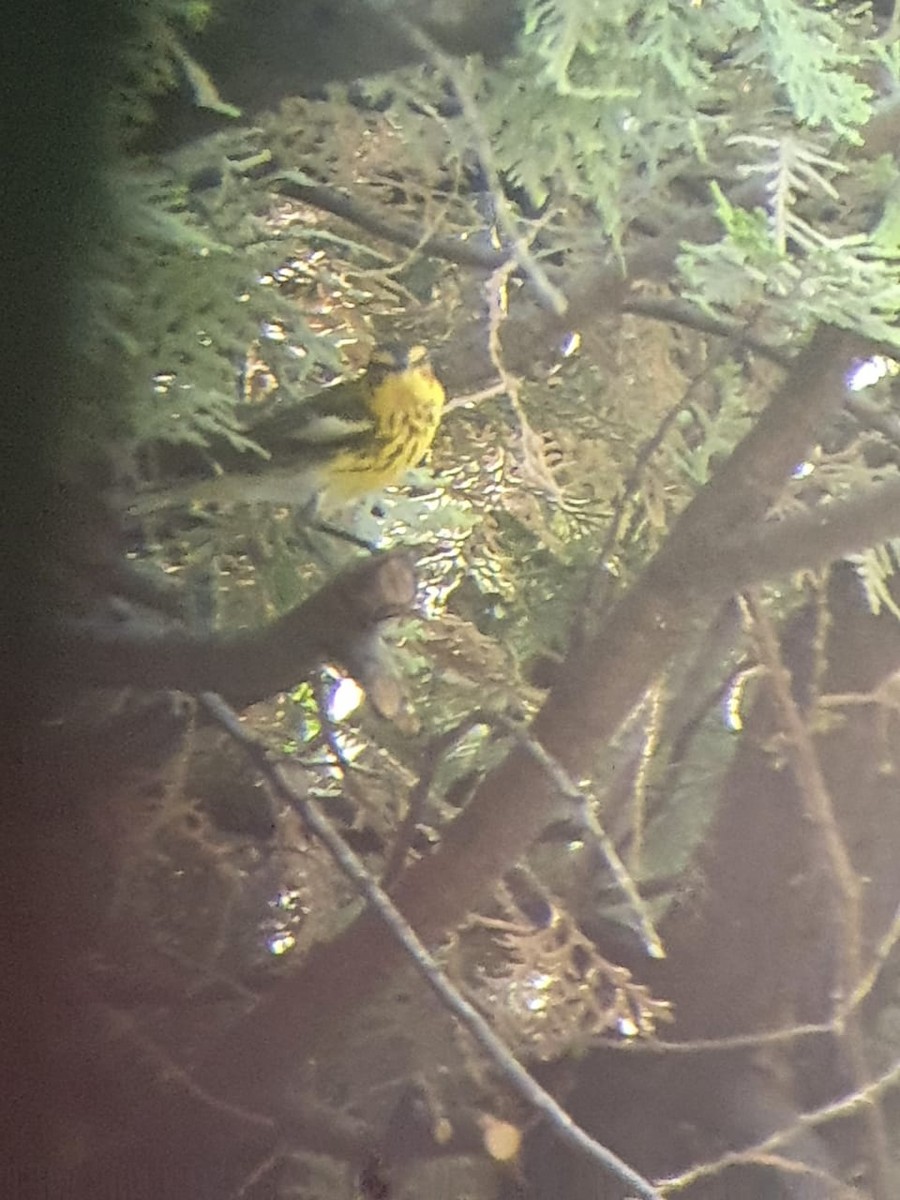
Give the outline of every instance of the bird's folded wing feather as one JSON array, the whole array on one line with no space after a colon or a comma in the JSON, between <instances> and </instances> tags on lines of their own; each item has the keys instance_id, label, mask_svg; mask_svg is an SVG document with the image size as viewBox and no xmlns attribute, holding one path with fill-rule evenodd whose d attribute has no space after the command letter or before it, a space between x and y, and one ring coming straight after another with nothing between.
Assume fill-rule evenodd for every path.
<instances>
[{"instance_id":1,"label":"bird's folded wing feather","mask_svg":"<svg viewBox=\"0 0 900 1200\"><path fill-rule=\"evenodd\" d=\"M272 412L248 428L248 435L266 449L272 451L287 450L290 444L299 445L325 446L357 441L361 435L371 434L374 428L374 419L366 409L357 390L349 391L346 385L338 385L333 389L324 391L309 399Z\"/></svg>"},{"instance_id":2,"label":"bird's folded wing feather","mask_svg":"<svg viewBox=\"0 0 900 1200\"><path fill-rule=\"evenodd\" d=\"M284 434L292 441L307 444L328 444L341 443L354 436L371 432L374 426L372 419L368 417L351 418L346 416L317 412Z\"/></svg>"}]
</instances>

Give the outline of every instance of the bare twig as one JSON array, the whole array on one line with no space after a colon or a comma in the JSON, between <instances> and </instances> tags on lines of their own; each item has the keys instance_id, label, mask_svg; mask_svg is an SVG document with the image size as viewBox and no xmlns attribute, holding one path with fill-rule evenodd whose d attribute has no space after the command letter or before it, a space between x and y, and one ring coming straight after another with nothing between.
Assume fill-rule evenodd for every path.
<instances>
[{"instance_id":1,"label":"bare twig","mask_svg":"<svg viewBox=\"0 0 900 1200\"><path fill-rule=\"evenodd\" d=\"M575 636L581 638L589 634L583 625L589 614L595 622L599 617L610 580L609 565L615 548L621 545L625 532L625 518L630 502L637 494L646 469L680 415L692 401L698 389L710 374L707 367L684 391L680 398L663 415L652 434L637 449L633 464L617 493L609 526L597 558L597 568L589 578L583 619L575 625Z\"/></svg>"},{"instance_id":2,"label":"bare twig","mask_svg":"<svg viewBox=\"0 0 900 1200\"><path fill-rule=\"evenodd\" d=\"M836 1018L841 1021L846 1021L850 1014L854 1012L871 992L875 985L882 970L900 939L900 906L898 906L893 919L875 951L869 969L859 980L856 986L837 1007Z\"/></svg>"},{"instance_id":3,"label":"bare twig","mask_svg":"<svg viewBox=\"0 0 900 1200\"><path fill-rule=\"evenodd\" d=\"M436 232L444 222L454 198L458 193L462 168L461 160L456 158L454 179L445 196L439 204L437 213L431 216L423 216L423 227L417 241L399 261L387 267L367 269L355 272L356 276L362 278L372 278L390 281L396 285L396 277L406 270L437 238ZM427 110L432 118L438 121L443 121L437 112L429 106ZM416 302L415 297L412 297L413 306Z\"/></svg>"},{"instance_id":4,"label":"bare twig","mask_svg":"<svg viewBox=\"0 0 900 1200\"><path fill-rule=\"evenodd\" d=\"M209 713L242 746L255 767L280 799L295 809L307 827L324 845L341 871L353 884L402 948L420 974L442 1003L462 1024L509 1084L548 1122L559 1137L594 1162L604 1171L618 1178L645 1200L660 1200L660 1194L652 1185L609 1150L584 1132L549 1094L531 1076L493 1032L485 1019L449 982L405 918L326 819L317 805L288 784L278 766L272 762L266 746L250 734L235 714L217 695L205 694L200 699Z\"/></svg>"},{"instance_id":5,"label":"bare twig","mask_svg":"<svg viewBox=\"0 0 900 1200\"><path fill-rule=\"evenodd\" d=\"M801 1038L834 1034L836 1028L832 1022L824 1023L810 1023L754 1033L706 1039L694 1039L677 1042L672 1042L659 1039L598 1039L598 1044L629 1054L690 1055L705 1053L720 1053L743 1049L752 1049L768 1045L777 1045L795 1041Z\"/></svg>"},{"instance_id":6,"label":"bare twig","mask_svg":"<svg viewBox=\"0 0 900 1200\"><path fill-rule=\"evenodd\" d=\"M780 726L786 738L785 750L797 783L807 817L815 831L829 868L836 899L836 917L841 933L841 958L840 977L835 981L840 999L848 994L862 974L860 960L861 886L842 837L811 735L791 693L791 677L781 658L772 622L759 597L751 593L745 601L761 664L765 667Z\"/></svg>"},{"instance_id":7,"label":"bare twig","mask_svg":"<svg viewBox=\"0 0 900 1200\"><path fill-rule=\"evenodd\" d=\"M637 929L648 956L658 959L665 957L665 950L651 920L646 906L631 875L596 815L590 799L574 782L561 764L525 728L501 714L482 713L484 723L496 725L512 736L520 747L533 757L561 795L575 807L575 816L594 840L618 887L629 905L637 923Z\"/></svg>"},{"instance_id":8,"label":"bare twig","mask_svg":"<svg viewBox=\"0 0 900 1200\"><path fill-rule=\"evenodd\" d=\"M121 1012L109 1009L104 1014L110 1034L115 1037L127 1038L130 1043L155 1070L160 1080L164 1080L171 1086L176 1086L206 1107L243 1124L264 1129L274 1129L276 1124L269 1115L250 1111L212 1094L197 1084L183 1067L170 1057L167 1051L142 1032L133 1018Z\"/></svg>"},{"instance_id":9,"label":"bare twig","mask_svg":"<svg viewBox=\"0 0 900 1200\"><path fill-rule=\"evenodd\" d=\"M463 265L493 271L510 257L509 251L499 251L477 240L436 235L427 228L423 231L410 225L402 225L385 219L357 200L326 185L303 181L295 176L288 175L274 178L275 188L279 193L299 200L337 216L380 238L433 257L437 257Z\"/></svg>"},{"instance_id":10,"label":"bare twig","mask_svg":"<svg viewBox=\"0 0 900 1200\"><path fill-rule=\"evenodd\" d=\"M481 714L475 713L441 735L433 739L424 751L419 777L409 794L406 812L397 832L382 874L382 885L387 891L402 871L417 825L423 813L434 779L435 774L443 758L470 730L483 722Z\"/></svg>"},{"instance_id":11,"label":"bare twig","mask_svg":"<svg viewBox=\"0 0 900 1200\"><path fill-rule=\"evenodd\" d=\"M494 203L497 220L510 242L513 259L532 285L539 301L557 317L563 316L567 309L567 301L564 295L551 281L541 265L533 255L512 214L495 164L489 138L476 101L457 62L443 51L419 26L393 13L392 20L437 69L443 73L456 94Z\"/></svg>"},{"instance_id":12,"label":"bare twig","mask_svg":"<svg viewBox=\"0 0 900 1200\"><path fill-rule=\"evenodd\" d=\"M741 1151L730 1152L713 1161L702 1164L680 1175L667 1178L660 1182L659 1190L665 1196L684 1189L702 1180L719 1174L730 1166L759 1162L795 1138L804 1130L816 1128L831 1121L846 1117L873 1103L889 1090L900 1086L900 1060L897 1060L883 1073L849 1095L813 1111L801 1114L794 1122L761 1141Z\"/></svg>"},{"instance_id":13,"label":"bare twig","mask_svg":"<svg viewBox=\"0 0 900 1200\"><path fill-rule=\"evenodd\" d=\"M702 1164L690 1171L664 1181L663 1194L667 1196L708 1178L718 1175L733 1167L750 1165L765 1166L791 1174L809 1176L821 1179L829 1185L828 1196L845 1200L861 1200L859 1191L842 1184L831 1173L802 1162L756 1147L747 1150L730 1152L711 1162ZM782 1139L779 1133L765 1143L760 1143L759 1147L767 1146L778 1138L779 1145Z\"/></svg>"},{"instance_id":14,"label":"bare twig","mask_svg":"<svg viewBox=\"0 0 900 1200\"><path fill-rule=\"evenodd\" d=\"M485 287L488 299L488 348L491 361L514 413L518 426L522 452L523 479L557 499L561 498L560 489L545 462L541 438L534 430L528 419L521 401L520 382L517 376L508 370L504 362L500 338L500 332L508 311L508 283L516 264L512 260L502 265L492 274Z\"/></svg>"},{"instance_id":15,"label":"bare twig","mask_svg":"<svg viewBox=\"0 0 900 1200\"><path fill-rule=\"evenodd\" d=\"M863 978L861 950L862 914L862 889L842 836L812 738L791 691L791 677L781 658L776 635L770 618L758 596L750 593L745 602L752 621L752 629L761 663L767 670L769 684L780 727L785 735L785 752L793 772L806 817L816 833L832 881L834 919L840 933L837 976L833 987L836 1003L835 1022L842 1011L845 1016L843 1043L857 1088L861 1088L870 1070L857 1021L846 1003ZM884 1200L888 1197L889 1155L887 1135L881 1110L870 1097L864 1111L871 1152L873 1180L876 1194Z\"/></svg>"},{"instance_id":16,"label":"bare twig","mask_svg":"<svg viewBox=\"0 0 900 1200\"><path fill-rule=\"evenodd\" d=\"M446 412L477 406L484 401L504 395L507 390L506 386L503 382L499 382L473 392L467 393L453 397L446 405Z\"/></svg>"}]
</instances>

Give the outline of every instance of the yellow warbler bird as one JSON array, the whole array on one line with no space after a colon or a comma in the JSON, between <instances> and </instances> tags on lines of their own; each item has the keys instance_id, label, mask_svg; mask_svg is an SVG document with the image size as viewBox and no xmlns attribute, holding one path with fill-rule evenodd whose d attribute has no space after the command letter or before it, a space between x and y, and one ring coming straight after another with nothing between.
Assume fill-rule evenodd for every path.
<instances>
[{"instance_id":1,"label":"yellow warbler bird","mask_svg":"<svg viewBox=\"0 0 900 1200\"><path fill-rule=\"evenodd\" d=\"M234 469L216 478L145 494L132 505L134 511L149 511L187 501L243 504L260 502L304 506L314 502L325 511L347 506L367 495L401 482L408 471L419 464L431 446L440 423L446 392L434 373L425 346L377 345L362 376L341 382L283 410L268 415L249 427L246 433L266 452L267 460L244 454Z\"/></svg>"}]
</instances>

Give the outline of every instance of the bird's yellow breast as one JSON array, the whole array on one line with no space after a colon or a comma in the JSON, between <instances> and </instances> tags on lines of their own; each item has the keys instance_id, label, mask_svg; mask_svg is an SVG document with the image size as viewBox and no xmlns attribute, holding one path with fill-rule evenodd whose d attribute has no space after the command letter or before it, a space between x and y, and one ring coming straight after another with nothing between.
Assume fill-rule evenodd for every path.
<instances>
[{"instance_id":1,"label":"bird's yellow breast","mask_svg":"<svg viewBox=\"0 0 900 1200\"><path fill-rule=\"evenodd\" d=\"M329 502L344 502L401 482L408 471L419 464L430 448L440 423L445 399L445 391L425 358L418 362L414 360L403 370L389 372L373 386L366 404L374 419L375 428L371 446L344 451L328 465L326 486Z\"/></svg>"}]
</instances>

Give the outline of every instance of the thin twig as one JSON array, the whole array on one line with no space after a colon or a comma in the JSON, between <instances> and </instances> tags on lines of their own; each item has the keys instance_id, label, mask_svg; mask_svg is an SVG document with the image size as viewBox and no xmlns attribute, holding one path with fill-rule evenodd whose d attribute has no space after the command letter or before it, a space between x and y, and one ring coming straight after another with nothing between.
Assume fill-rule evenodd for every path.
<instances>
[{"instance_id":1,"label":"thin twig","mask_svg":"<svg viewBox=\"0 0 900 1200\"><path fill-rule=\"evenodd\" d=\"M837 918L841 933L841 961L839 978L835 981L839 998L846 997L862 975L860 959L861 897L860 884L841 834L826 783L810 733L791 692L790 673L782 661L775 632L768 614L758 596L748 592L744 602L752 623L751 631L755 640L760 661L767 671L770 690L786 742L785 748L803 803L805 814L817 833L829 869L837 900Z\"/></svg>"},{"instance_id":2,"label":"thin twig","mask_svg":"<svg viewBox=\"0 0 900 1200\"><path fill-rule=\"evenodd\" d=\"M173 1060L165 1049L141 1031L133 1017L119 1011L107 1010L104 1015L112 1035L126 1038L158 1072L159 1079L179 1088L206 1107L246 1125L262 1129L276 1129L276 1121L269 1115L252 1111L227 1101L209 1092L194 1081L186 1070Z\"/></svg>"},{"instance_id":3,"label":"thin twig","mask_svg":"<svg viewBox=\"0 0 900 1200\"><path fill-rule=\"evenodd\" d=\"M664 1196L684 1189L702 1180L719 1174L730 1166L754 1163L795 1138L804 1130L816 1128L826 1123L852 1115L864 1106L870 1105L885 1092L900 1085L900 1060L896 1060L886 1071L849 1095L810 1112L801 1114L790 1124L761 1141L741 1151L730 1152L713 1161L703 1163L680 1175L660 1180L659 1189Z\"/></svg>"},{"instance_id":4,"label":"thin twig","mask_svg":"<svg viewBox=\"0 0 900 1200\"><path fill-rule=\"evenodd\" d=\"M506 394L506 386L502 381L485 387L477 391L458 395L449 400L445 407L445 412L461 409L476 407L484 401Z\"/></svg>"},{"instance_id":5,"label":"thin twig","mask_svg":"<svg viewBox=\"0 0 900 1200\"><path fill-rule=\"evenodd\" d=\"M805 1163L776 1154L760 1151L756 1146L747 1150L730 1152L712 1162L701 1164L691 1171L665 1181L663 1194L668 1195L673 1192L682 1190L706 1178L717 1175L733 1167L750 1165L765 1166L791 1174L817 1177L829 1184L829 1197L840 1197L849 1200L861 1200L859 1191L841 1183L830 1173Z\"/></svg>"},{"instance_id":6,"label":"thin twig","mask_svg":"<svg viewBox=\"0 0 900 1200\"><path fill-rule=\"evenodd\" d=\"M579 789L560 763L522 726L500 714L481 713L485 723L498 725L515 739L518 745L532 756L549 778L562 796L573 803L578 818L595 841L618 887L628 903L637 921L638 929L644 948L650 957L660 959L665 957L665 950L652 922L645 904L632 877L594 812L593 806L585 793Z\"/></svg>"},{"instance_id":7,"label":"thin twig","mask_svg":"<svg viewBox=\"0 0 900 1200\"><path fill-rule=\"evenodd\" d=\"M900 906L898 906L893 919L875 951L869 969L859 980L856 986L838 1007L836 1017L843 1022L858 1008L873 989L884 967L900 939Z\"/></svg>"},{"instance_id":8,"label":"thin twig","mask_svg":"<svg viewBox=\"0 0 900 1200\"><path fill-rule=\"evenodd\" d=\"M678 401L664 413L653 433L639 446L632 466L616 495L606 536L597 556L597 568L589 577L586 597L583 607L584 617L575 626L576 636L583 637L587 634L584 624L589 612L596 623L602 611L603 594L613 577L608 567L615 548L625 540L624 522L629 503L637 496L644 473L653 457L661 447L671 428L692 401L700 385L708 380L710 368L706 367L685 389Z\"/></svg>"},{"instance_id":9,"label":"thin twig","mask_svg":"<svg viewBox=\"0 0 900 1200\"><path fill-rule=\"evenodd\" d=\"M810 1023L761 1032L706 1039L694 1039L678 1042L655 1039L610 1039L598 1038L596 1044L628 1054L690 1055L702 1053L721 1053L741 1049L752 1049L767 1045L782 1044L811 1036L833 1035L835 1031L834 1023Z\"/></svg>"},{"instance_id":10,"label":"thin twig","mask_svg":"<svg viewBox=\"0 0 900 1200\"><path fill-rule=\"evenodd\" d=\"M557 317L563 316L567 309L567 298L550 280L543 268L532 254L526 239L522 236L512 214L495 164L488 133L480 114L476 100L456 61L442 51L435 41L417 25L393 13L392 20L437 69L445 75L457 98L494 203L497 221L510 242L514 261L531 283L540 302Z\"/></svg>"},{"instance_id":11,"label":"thin twig","mask_svg":"<svg viewBox=\"0 0 900 1200\"><path fill-rule=\"evenodd\" d=\"M769 685L780 725L785 734L786 750L806 816L816 833L828 867L835 895L833 907L839 931L838 970L834 983L835 1003L834 1018L837 1025L841 1012L845 1017L843 1044L855 1084L860 1087L870 1071L856 1015L845 1006L864 975L861 956L862 896L861 885L844 842L812 738L791 691L791 677L782 660L773 624L759 596L748 592L744 602L752 621L752 629L761 662L768 672ZM870 1099L864 1114L872 1158L872 1175L875 1194L885 1200L888 1196L889 1158L888 1141L881 1108Z\"/></svg>"},{"instance_id":12,"label":"thin twig","mask_svg":"<svg viewBox=\"0 0 900 1200\"><path fill-rule=\"evenodd\" d=\"M404 272L429 245L434 243L438 236L436 231L443 225L455 197L458 193L462 168L461 158L456 158L454 177L447 189L447 194L438 206L437 214L430 217L423 215L424 226L417 241L399 261L387 267L364 270L357 273L357 277L367 278L372 277L388 280ZM429 116L443 124L447 133L446 124L437 112L429 106L424 106Z\"/></svg>"},{"instance_id":13,"label":"thin twig","mask_svg":"<svg viewBox=\"0 0 900 1200\"><path fill-rule=\"evenodd\" d=\"M473 728L483 722L477 713L470 716L449 730L433 739L424 752L419 777L409 794L406 812L397 832L382 874L381 886L388 890L402 871L418 823L424 811L436 772L444 756Z\"/></svg>"},{"instance_id":14,"label":"thin twig","mask_svg":"<svg viewBox=\"0 0 900 1200\"><path fill-rule=\"evenodd\" d=\"M272 181L279 193L330 213L382 239L432 257L441 258L461 265L493 271L510 257L510 252L485 245L479 240L437 235L429 233L423 238L422 231L412 226L400 225L385 219L357 200L324 184L303 181L288 174Z\"/></svg>"},{"instance_id":15,"label":"thin twig","mask_svg":"<svg viewBox=\"0 0 900 1200\"><path fill-rule=\"evenodd\" d=\"M412 963L443 1004L463 1025L510 1085L542 1116L548 1121L558 1137L585 1155L603 1170L619 1178L643 1200L661 1200L661 1195L650 1182L636 1172L616 1155L582 1130L548 1092L541 1087L493 1032L485 1019L448 981L410 925L324 816L316 804L287 784L279 767L270 760L268 749L242 726L236 714L216 694L204 693L200 699L207 711L244 749L251 761L279 798L296 810L307 827L324 845L342 872L354 885L405 951Z\"/></svg>"},{"instance_id":16,"label":"thin twig","mask_svg":"<svg viewBox=\"0 0 900 1200\"><path fill-rule=\"evenodd\" d=\"M497 268L485 285L488 301L488 349L492 364L498 375L517 422L522 449L523 478L558 500L562 498L562 493L544 459L541 436L535 432L525 412L521 399L519 378L508 370L504 362L500 338L500 331L508 311L508 283L516 264L510 261Z\"/></svg>"},{"instance_id":17,"label":"thin twig","mask_svg":"<svg viewBox=\"0 0 900 1200\"><path fill-rule=\"evenodd\" d=\"M338 725L332 718L329 711L328 683L325 677L320 673L313 683L313 692L316 711L320 725L320 740L331 754L344 782L345 786L349 786L354 766L347 757L340 743Z\"/></svg>"},{"instance_id":18,"label":"thin twig","mask_svg":"<svg viewBox=\"0 0 900 1200\"><path fill-rule=\"evenodd\" d=\"M693 329L705 334L729 339L737 348L744 348L786 369L790 366L794 354L788 347L772 345L750 333L744 322L711 316L695 305L683 300L639 295L630 295L621 303L621 311L637 316Z\"/></svg>"}]
</instances>

